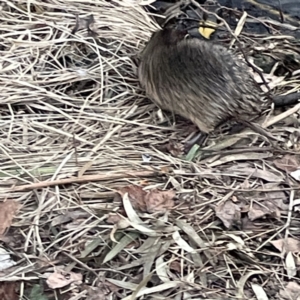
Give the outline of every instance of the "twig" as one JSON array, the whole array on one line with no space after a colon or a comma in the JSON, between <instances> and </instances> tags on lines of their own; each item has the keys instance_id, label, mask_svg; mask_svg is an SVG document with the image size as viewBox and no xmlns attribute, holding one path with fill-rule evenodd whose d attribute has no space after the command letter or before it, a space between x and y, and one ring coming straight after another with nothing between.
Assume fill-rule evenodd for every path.
<instances>
[{"instance_id":1,"label":"twig","mask_svg":"<svg viewBox=\"0 0 300 300\"><path fill-rule=\"evenodd\" d=\"M73 177L65 179L49 181L44 181L36 183L28 184L14 187L7 192L23 191L28 190L39 189L52 186L71 184L77 183L94 182L98 181L109 180L120 179L128 177L145 177L160 176L164 174L163 172L159 171L127 171L129 172L124 172L112 174L87 175L80 177Z\"/></svg>"}]
</instances>

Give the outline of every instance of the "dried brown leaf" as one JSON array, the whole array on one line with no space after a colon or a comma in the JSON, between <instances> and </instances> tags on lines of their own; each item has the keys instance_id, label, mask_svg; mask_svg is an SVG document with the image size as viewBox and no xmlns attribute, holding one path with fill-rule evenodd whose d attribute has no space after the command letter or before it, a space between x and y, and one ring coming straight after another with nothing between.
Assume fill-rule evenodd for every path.
<instances>
[{"instance_id":1,"label":"dried brown leaf","mask_svg":"<svg viewBox=\"0 0 300 300\"><path fill-rule=\"evenodd\" d=\"M143 212L145 212L147 211L147 207L145 201L145 197L147 193L147 192L142 189L141 187L133 185L129 185L131 186L126 186L121 188L118 192L123 198L125 194L128 193L128 196L134 209L137 209Z\"/></svg>"},{"instance_id":2,"label":"dried brown leaf","mask_svg":"<svg viewBox=\"0 0 300 300\"><path fill-rule=\"evenodd\" d=\"M146 196L146 200L147 210L149 213L160 212L165 212L168 210L172 209L174 206L174 202L173 198L175 197L175 192L171 190L165 191L154 189L149 192Z\"/></svg>"},{"instance_id":3,"label":"dried brown leaf","mask_svg":"<svg viewBox=\"0 0 300 300\"><path fill-rule=\"evenodd\" d=\"M19 203L14 201L15 200L8 200L4 202L1 202L0 205L0 236L5 233L6 229L8 229L11 225L12 221L15 216L16 213L20 206L20 204Z\"/></svg>"},{"instance_id":4,"label":"dried brown leaf","mask_svg":"<svg viewBox=\"0 0 300 300\"><path fill-rule=\"evenodd\" d=\"M280 290L279 295L280 298L278 299L287 300L299 300L300 296L300 286L298 283L291 281L286 285L286 286L284 290Z\"/></svg>"},{"instance_id":5,"label":"dried brown leaf","mask_svg":"<svg viewBox=\"0 0 300 300\"><path fill-rule=\"evenodd\" d=\"M156 189L149 191L144 191L141 187L132 185L121 188L118 192L123 197L127 193L133 207L134 208L143 212L153 213L156 212L164 212L173 208L174 204L173 198L175 197L175 192L170 190L168 191L164 191Z\"/></svg>"},{"instance_id":6,"label":"dried brown leaf","mask_svg":"<svg viewBox=\"0 0 300 300\"><path fill-rule=\"evenodd\" d=\"M0 299L3 300L18 300L19 298L19 297L16 292L16 290L17 284L14 282L0 282Z\"/></svg>"},{"instance_id":7,"label":"dried brown leaf","mask_svg":"<svg viewBox=\"0 0 300 300\"><path fill-rule=\"evenodd\" d=\"M230 201L223 202L216 207L215 209L216 215L223 223L227 228L231 228L233 224L240 224L241 218L241 212L240 207L231 201L229 200Z\"/></svg>"},{"instance_id":8,"label":"dried brown leaf","mask_svg":"<svg viewBox=\"0 0 300 300\"><path fill-rule=\"evenodd\" d=\"M83 283L82 282L82 278L83 278L81 274L72 272L65 272L61 270L51 274L50 275L47 279L47 281L46 281L48 285L51 289L55 289L64 287L72 283L79 284Z\"/></svg>"},{"instance_id":9,"label":"dried brown leaf","mask_svg":"<svg viewBox=\"0 0 300 300\"><path fill-rule=\"evenodd\" d=\"M287 154L280 159L275 160L274 163L277 168L284 171L288 173L295 171L300 167L300 161L299 156Z\"/></svg>"},{"instance_id":10,"label":"dried brown leaf","mask_svg":"<svg viewBox=\"0 0 300 300\"><path fill-rule=\"evenodd\" d=\"M275 205L273 201L263 201L263 202L259 204L257 203L253 203L253 204L250 208L248 214L249 219L252 221L253 221L268 215L272 216L276 218L279 218L281 215L279 208Z\"/></svg>"},{"instance_id":11,"label":"dried brown leaf","mask_svg":"<svg viewBox=\"0 0 300 300\"><path fill-rule=\"evenodd\" d=\"M300 252L300 241L293 238L287 238L285 239L280 239L271 241L271 244L282 253L291 252Z\"/></svg>"},{"instance_id":12,"label":"dried brown leaf","mask_svg":"<svg viewBox=\"0 0 300 300\"><path fill-rule=\"evenodd\" d=\"M267 199L271 202L277 207L281 210L286 211L289 209L289 205L283 202L288 198L284 192L280 191L272 191L267 194L266 199Z\"/></svg>"}]
</instances>

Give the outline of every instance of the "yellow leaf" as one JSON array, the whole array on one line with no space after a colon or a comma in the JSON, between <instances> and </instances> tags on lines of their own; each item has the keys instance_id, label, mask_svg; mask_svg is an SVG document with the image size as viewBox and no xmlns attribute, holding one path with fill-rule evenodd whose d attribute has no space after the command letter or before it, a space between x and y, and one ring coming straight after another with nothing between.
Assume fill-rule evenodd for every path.
<instances>
[{"instance_id":1,"label":"yellow leaf","mask_svg":"<svg viewBox=\"0 0 300 300\"><path fill-rule=\"evenodd\" d=\"M216 23L209 21L205 21L207 22L202 22L200 23L200 27L198 29L199 32L204 38L209 39L210 39L211 34L215 32L215 28L210 28L212 27L216 27L217 25ZM210 27L207 27L208 26Z\"/></svg>"}]
</instances>

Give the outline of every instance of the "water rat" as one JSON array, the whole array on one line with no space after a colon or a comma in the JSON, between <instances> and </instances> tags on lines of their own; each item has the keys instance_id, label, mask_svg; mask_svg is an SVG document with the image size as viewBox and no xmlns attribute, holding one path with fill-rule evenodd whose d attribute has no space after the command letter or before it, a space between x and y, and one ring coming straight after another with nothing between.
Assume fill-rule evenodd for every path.
<instances>
[{"instance_id":1,"label":"water rat","mask_svg":"<svg viewBox=\"0 0 300 300\"><path fill-rule=\"evenodd\" d=\"M187 31L169 28L165 28L153 34L141 55L141 59L138 69L138 75L141 86L145 89L147 96L163 109L173 112L190 120L204 133L208 134L221 124L230 120L249 122L259 116L274 101L276 106L275 98L264 97L261 90L249 72L249 68L243 60L237 57L229 50L223 46L215 43L198 39L185 39ZM277 105L282 105L282 97L277 97ZM299 98L299 93L293 103Z\"/></svg>"}]
</instances>

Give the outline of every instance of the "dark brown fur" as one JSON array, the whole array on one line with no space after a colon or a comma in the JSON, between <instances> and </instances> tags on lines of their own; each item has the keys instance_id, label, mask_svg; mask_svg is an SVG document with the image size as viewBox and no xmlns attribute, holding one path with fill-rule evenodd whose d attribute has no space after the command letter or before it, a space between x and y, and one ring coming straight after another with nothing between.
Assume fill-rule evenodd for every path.
<instances>
[{"instance_id":1,"label":"dark brown fur","mask_svg":"<svg viewBox=\"0 0 300 300\"><path fill-rule=\"evenodd\" d=\"M148 96L163 109L171 111L188 119L197 125L202 132L208 133L215 129L218 125L229 120L244 120L248 121L256 117L270 105L271 100L260 95L261 91L251 76L248 68L244 62L236 57L223 46L197 39L184 39L185 32L172 29L164 29L153 34L149 42L143 51L138 73L139 79Z\"/></svg>"}]
</instances>

